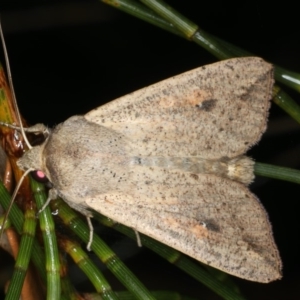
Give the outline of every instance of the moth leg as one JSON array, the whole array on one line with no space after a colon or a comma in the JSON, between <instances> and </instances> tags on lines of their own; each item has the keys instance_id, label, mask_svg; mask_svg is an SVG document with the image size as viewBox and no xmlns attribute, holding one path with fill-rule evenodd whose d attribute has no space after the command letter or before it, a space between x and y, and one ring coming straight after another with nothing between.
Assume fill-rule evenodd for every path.
<instances>
[{"instance_id":1,"label":"moth leg","mask_svg":"<svg viewBox=\"0 0 300 300\"><path fill-rule=\"evenodd\" d=\"M137 243L138 247L142 247L141 238L139 232L134 228L131 229L134 231L134 232L136 236Z\"/></svg>"},{"instance_id":2,"label":"moth leg","mask_svg":"<svg viewBox=\"0 0 300 300\"><path fill-rule=\"evenodd\" d=\"M43 124L42 123L38 123L30 127L26 128L24 128L25 133L26 132L33 133L41 133L45 136L48 136L50 132L49 128Z\"/></svg>"},{"instance_id":3,"label":"moth leg","mask_svg":"<svg viewBox=\"0 0 300 300\"><path fill-rule=\"evenodd\" d=\"M48 193L48 197L45 203L42 207L38 212L37 215L38 215L49 205L50 201L56 199L58 196L57 190L53 189L50 189Z\"/></svg>"},{"instance_id":4,"label":"moth leg","mask_svg":"<svg viewBox=\"0 0 300 300\"><path fill-rule=\"evenodd\" d=\"M90 232L89 233L89 240L86 248L87 248L88 251L91 251L91 246L93 241L93 237L94 229L91 221L91 217L87 216L86 217L87 221Z\"/></svg>"},{"instance_id":5,"label":"moth leg","mask_svg":"<svg viewBox=\"0 0 300 300\"><path fill-rule=\"evenodd\" d=\"M82 213L86 216L87 221L89 229L89 240L86 248L87 248L88 251L91 251L91 246L93 241L93 237L94 229L91 220L91 215L90 215L84 211L79 210ZM50 189L48 193L48 197L45 203L39 211L38 211L37 215L38 215L49 205L50 201L55 199L60 196L58 194L58 193L56 189ZM78 210L78 206L74 208L77 210ZM72 204L71 207L73 207ZM67 203L69 203L68 201Z\"/></svg>"}]
</instances>

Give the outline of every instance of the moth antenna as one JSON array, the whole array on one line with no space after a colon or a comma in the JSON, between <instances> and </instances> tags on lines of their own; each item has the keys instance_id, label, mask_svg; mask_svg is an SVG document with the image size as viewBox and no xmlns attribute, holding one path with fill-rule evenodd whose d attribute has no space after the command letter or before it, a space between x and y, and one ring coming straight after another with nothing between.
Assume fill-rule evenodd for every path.
<instances>
[{"instance_id":1,"label":"moth antenna","mask_svg":"<svg viewBox=\"0 0 300 300\"><path fill-rule=\"evenodd\" d=\"M17 118L19 122L20 126L21 133L24 139L26 144L29 149L32 149L32 147L28 140L23 127L19 110L18 105L16 99L15 93L13 85L12 77L9 60L7 50L3 33L1 21L0 22L0 31L1 41L3 49L4 56L5 60L5 63L7 71L7 75L10 89L11 89L12 98L14 107L15 107Z\"/></svg>"},{"instance_id":2,"label":"moth antenna","mask_svg":"<svg viewBox=\"0 0 300 300\"><path fill-rule=\"evenodd\" d=\"M31 171L35 171L33 170L35 169L31 168L27 170L26 170L20 179L17 185L14 190L13 195L12 195L10 203L6 211L6 213L3 220L2 227L0 229L0 241L2 240L2 236L4 231L4 225L6 221L11 209L14 202L14 200L21 185L24 180L24 179Z\"/></svg>"}]
</instances>

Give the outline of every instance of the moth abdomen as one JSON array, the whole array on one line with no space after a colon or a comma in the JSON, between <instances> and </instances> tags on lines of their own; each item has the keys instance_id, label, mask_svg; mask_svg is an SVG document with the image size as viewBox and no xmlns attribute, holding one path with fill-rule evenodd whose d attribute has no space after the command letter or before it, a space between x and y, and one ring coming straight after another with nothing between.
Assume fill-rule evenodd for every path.
<instances>
[{"instance_id":1,"label":"moth abdomen","mask_svg":"<svg viewBox=\"0 0 300 300\"><path fill-rule=\"evenodd\" d=\"M138 156L134 156L136 157L131 157L130 162L131 165L137 165L151 167L157 167L166 169L171 170L179 170L185 172L189 172L195 174L214 174L237 181L247 185L251 183L254 177L253 171L253 167L254 163L249 157L245 156L239 156L235 158L223 158L219 160L210 160L199 157L170 157L150 156L144 157Z\"/></svg>"}]
</instances>

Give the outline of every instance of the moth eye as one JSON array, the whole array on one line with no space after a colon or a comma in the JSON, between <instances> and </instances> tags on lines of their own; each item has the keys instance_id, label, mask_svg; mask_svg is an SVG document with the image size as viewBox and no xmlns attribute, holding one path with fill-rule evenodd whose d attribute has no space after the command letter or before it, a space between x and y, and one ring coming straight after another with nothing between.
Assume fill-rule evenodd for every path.
<instances>
[{"instance_id":1,"label":"moth eye","mask_svg":"<svg viewBox=\"0 0 300 300\"><path fill-rule=\"evenodd\" d=\"M38 182L43 183L48 183L49 181L49 180L43 172L39 170L36 170L31 172L31 176Z\"/></svg>"}]
</instances>

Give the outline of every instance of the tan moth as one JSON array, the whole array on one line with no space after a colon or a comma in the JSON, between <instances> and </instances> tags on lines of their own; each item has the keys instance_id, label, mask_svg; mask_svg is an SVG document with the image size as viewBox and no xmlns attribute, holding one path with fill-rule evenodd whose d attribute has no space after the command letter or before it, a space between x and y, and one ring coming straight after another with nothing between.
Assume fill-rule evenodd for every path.
<instances>
[{"instance_id":1,"label":"tan moth","mask_svg":"<svg viewBox=\"0 0 300 300\"><path fill-rule=\"evenodd\" d=\"M260 58L248 57L227 60L198 68L155 84L120 98L95 109L83 116L73 116L52 130L47 129L49 134L44 143L29 150L18 160L18 166L23 170L33 169L42 171L54 186L49 192L49 201L59 195L72 207L88 217L92 217L92 209L118 222L130 227L180 251L202 262L244 279L261 282L269 282L281 278L281 262L266 212L256 197L249 190L247 186L253 179L253 161L243 154L259 140L266 127L273 84L273 67Z\"/></svg>"}]
</instances>

